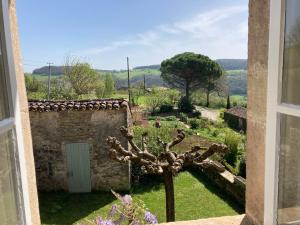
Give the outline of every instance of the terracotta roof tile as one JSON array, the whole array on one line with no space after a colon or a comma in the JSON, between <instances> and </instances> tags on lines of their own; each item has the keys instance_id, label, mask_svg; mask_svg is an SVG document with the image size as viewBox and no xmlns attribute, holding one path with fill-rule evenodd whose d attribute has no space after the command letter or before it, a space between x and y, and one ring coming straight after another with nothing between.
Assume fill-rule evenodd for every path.
<instances>
[{"instance_id":1,"label":"terracotta roof tile","mask_svg":"<svg viewBox=\"0 0 300 225\"><path fill-rule=\"evenodd\" d=\"M72 110L76 111L95 110L118 110L121 108L126 108L128 105L127 101L123 99L96 99L94 100L89 100L67 101L42 101L30 100L28 103L29 111L42 112L57 111L55 112L62 111L68 111Z\"/></svg>"},{"instance_id":2,"label":"terracotta roof tile","mask_svg":"<svg viewBox=\"0 0 300 225\"><path fill-rule=\"evenodd\" d=\"M234 107L226 111L228 113L239 117L242 118L246 119L247 117L247 109L243 107L235 106L237 107Z\"/></svg>"}]
</instances>

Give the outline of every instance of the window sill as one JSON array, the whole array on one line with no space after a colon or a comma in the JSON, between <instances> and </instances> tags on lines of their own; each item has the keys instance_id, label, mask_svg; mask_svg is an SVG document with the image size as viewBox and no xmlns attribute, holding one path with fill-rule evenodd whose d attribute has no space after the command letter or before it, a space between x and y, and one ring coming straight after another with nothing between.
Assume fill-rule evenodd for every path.
<instances>
[{"instance_id":1,"label":"window sill","mask_svg":"<svg viewBox=\"0 0 300 225\"><path fill-rule=\"evenodd\" d=\"M180 221L168 223L164 223L160 225L251 225L251 223L247 222L246 216L244 215L239 215L237 216L230 216L214 218L202 219L198 220L184 221Z\"/></svg>"}]
</instances>

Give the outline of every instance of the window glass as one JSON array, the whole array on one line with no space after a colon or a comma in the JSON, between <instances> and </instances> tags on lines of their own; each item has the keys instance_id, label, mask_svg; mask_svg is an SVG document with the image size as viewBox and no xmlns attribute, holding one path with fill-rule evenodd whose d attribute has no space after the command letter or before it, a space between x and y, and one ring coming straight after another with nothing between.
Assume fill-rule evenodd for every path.
<instances>
[{"instance_id":1,"label":"window glass","mask_svg":"<svg viewBox=\"0 0 300 225\"><path fill-rule=\"evenodd\" d=\"M7 83L5 77L5 73L2 59L3 59L2 51L1 49L1 45L0 46L0 121L5 118L9 117L9 111L7 95ZM1 40L0 39L0 44L1 44Z\"/></svg>"},{"instance_id":2,"label":"window glass","mask_svg":"<svg viewBox=\"0 0 300 225\"><path fill-rule=\"evenodd\" d=\"M280 141L279 164L279 175L278 198L278 221L280 225L291 224L300 224L300 157L300 118L292 116L284 115L280 115L281 127Z\"/></svg>"},{"instance_id":3,"label":"window glass","mask_svg":"<svg viewBox=\"0 0 300 225\"><path fill-rule=\"evenodd\" d=\"M282 92L282 102L286 103L300 105L300 44L300 0L286 0L286 7L284 43L283 73Z\"/></svg>"},{"instance_id":4,"label":"window glass","mask_svg":"<svg viewBox=\"0 0 300 225\"><path fill-rule=\"evenodd\" d=\"M10 132L0 135L0 195L0 223L6 225L10 225L14 224L15 225L22 224L21 220L22 216L21 215L22 211L20 207L20 203L19 201L20 197L20 193L17 174L19 174L16 168L18 168L16 164L16 155L15 142L13 132Z\"/></svg>"}]
</instances>

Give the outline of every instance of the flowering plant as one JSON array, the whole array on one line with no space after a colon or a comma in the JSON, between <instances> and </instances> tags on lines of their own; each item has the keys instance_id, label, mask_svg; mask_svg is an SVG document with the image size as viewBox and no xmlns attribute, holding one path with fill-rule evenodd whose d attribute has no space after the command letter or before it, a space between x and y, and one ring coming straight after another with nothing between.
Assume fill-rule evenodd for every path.
<instances>
[{"instance_id":1,"label":"flowering plant","mask_svg":"<svg viewBox=\"0 0 300 225\"><path fill-rule=\"evenodd\" d=\"M117 193L113 191L112 192L119 201L119 204L113 204L106 218L99 217L92 221L87 221L92 225L129 225L136 225L157 224L158 222L156 216L152 214L149 210L146 209L144 204L140 201L134 201L130 195L126 195L122 196Z\"/></svg>"}]
</instances>

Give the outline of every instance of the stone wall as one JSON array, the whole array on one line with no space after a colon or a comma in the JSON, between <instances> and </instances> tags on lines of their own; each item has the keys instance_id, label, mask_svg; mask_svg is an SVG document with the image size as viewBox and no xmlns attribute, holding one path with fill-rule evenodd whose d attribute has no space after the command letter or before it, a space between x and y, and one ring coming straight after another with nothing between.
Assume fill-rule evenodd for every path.
<instances>
[{"instance_id":1,"label":"stone wall","mask_svg":"<svg viewBox=\"0 0 300 225\"><path fill-rule=\"evenodd\" d=\"M38 189L46 191L59 190L68 190L67 163L66 161L65 144L69 143L84 142L89 143L92 147L90 151L91 173L91 178L92 190L110 190L111 188L115 190L128 190L130 187L130 165L126 163L120 163L110 159L108 153L108 147L105 142L106 136L116 136L126 148L128 144L125 138L121 136L119 128L126 125L131 122L126 109L120 110L94 110L84 111L36 112L30 111L30 117L33 140L33 145L36 169Z\"/></svg>"},{"instance_id":2,"label":"stone wall","mask_svg":"<svg viewBox=\"0 0 300 225\"><path fill-rule=\"evenodd\" d=\"M239 117L230 113L224 112L224 120L228 125L230 127L235 130L240 131L246 132L247 124L247 120L244 118Z\"/></svg>"},{"instance_id":3,"label":"stone wall","mask_svg":"<svg viewBox=\"0 0 300 225\"><path fill-rule=\"evenodd\" d=\"M246 181L244 178L237 176L233 175L233 174L226 170L219 170L214 167L208 167L210 168L205 168L201 169L204 175L212 182L216 185L218 186L218 188L230 196L237 201L240 205L245 206L245 197L246 185Z\"/></svg>"}]
</instances>

